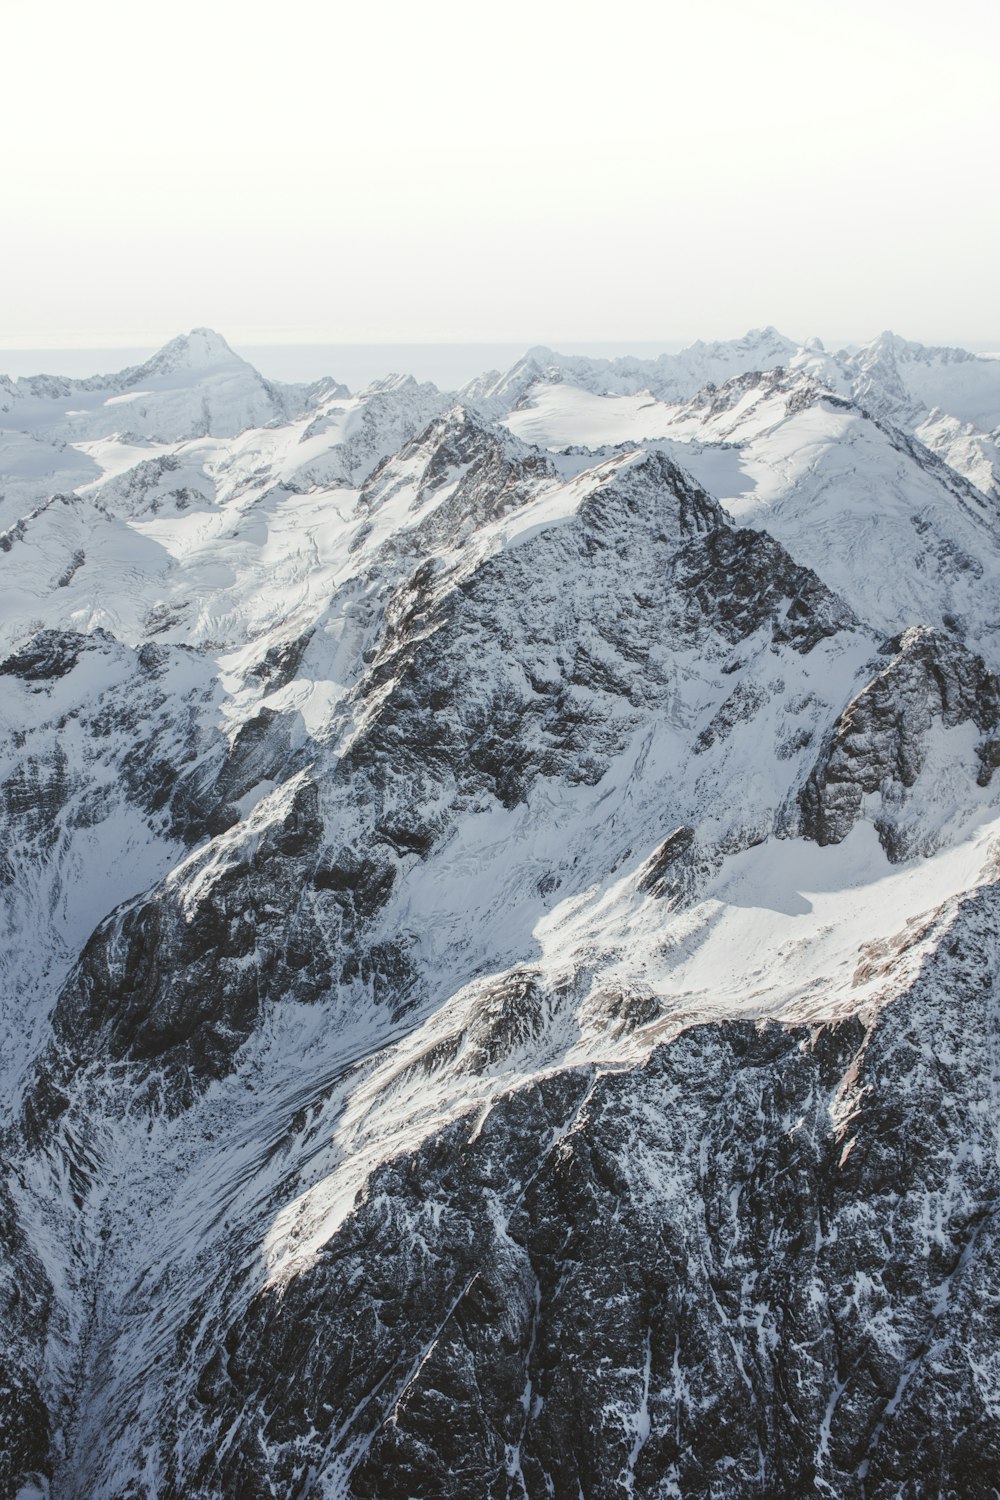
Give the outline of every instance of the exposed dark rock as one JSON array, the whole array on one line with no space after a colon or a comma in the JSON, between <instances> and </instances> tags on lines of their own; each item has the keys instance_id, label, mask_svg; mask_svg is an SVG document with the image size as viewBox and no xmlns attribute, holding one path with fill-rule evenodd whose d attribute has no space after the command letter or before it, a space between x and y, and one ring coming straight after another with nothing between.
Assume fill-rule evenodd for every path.
<instances>
[{"instance_id":1,"label":"exposed dark rock","mask_svg":"<svg viewBox=\"0 0 1000 1500\"><path fill-rule=\"evenodd\" d=\"M362 1497L659 1497L673 1489L688 1497L832 1494L847 1500L990 1495L1000 1450L984 1373L993 1364L999 1290L994 1052L998 1039L990 938L997 900L993 887L967 901L956 938L869 1030L855 1019L817 1029L737 1022L691 1028L637 1067L603 1074L574 1070L503 1096L482 1121L464 1117L373 1174L347 1221L319 1257L284 1286L259 1293L221 1338L199 1331L193 1356L200 1371L194 1466L181 1473L164 1438L165 1496L282 1492L306 1479L303 1495L320 1495L319 1472L339 1462L345 1493Z\"/></svg>"},{"instance_id":2,"label":"exposed dark rock","mask_svg":"<svg viewBox=\"0 0 1000 1500\"><path fill-rule=\"evenodd\" d=\"M294 679L313 634L310 630L292 640L278 643L268 648L260 662L250 669L249 675L266 683L268 692L276 692Z\"/></svg>"},{"instance_id":3,"label":"exposed dark rock","mask_svg":"<svg viewBox=\"0 0 1000 1500\"><path fill-rule=\"evenodd\" d=\"M543 1032L547 1000L545 989L537 976L528 971L513 971L486 988L479 998L474 1019L467 1030L466 1036L469 1047L468 1067L474 1072L482 1071L519 1049L530 1045Z\"/></svg>"},{"instance_id":4,"label":"exposed dark rock","mask_svg":"<svg viewBox=\"0 0 1000 1500\"><path fill-rule=\"evenodd\" d=\"M774 644L787 644L800 655L809 652L822 640L842 630L859 628L856 616L821 581L813 571L797 566L781 546L765 533L720 527L710 532L704 541L689 547L679 560L679 580L705 615L710 617L733 645L767 624Z\"/></svg>"},{"instance_id":5,"label":"exposed dark rock","mask_svg":"<svg viewBox=\"0 0 1000 1500\"><path fill-rule=\"evenodd\" d=\"M986 737L980 743L976 763L969 767L970 781L988 782L992 770L993 740L989 735L1000 720L1000 683L981 658L950 637L927 627L911 629L884 648L891 659L845 710L800 796L803 835L823 845L842 842L860 816L865 795L902 793L915 786L927 756L929 736L934 719L950 730L966 722ZM876 818L876 828L891 860L905 857L913 849L914 837L905 820L905 798L897 796L904 812L885 809Z\"/></svg>"},{"instance_id":6,"label":"exposed dark rock","mask_svg":"<svg viewBox=\"0 0 1000 1500\"><path fill-rule=\"evenodd\" d=\"M42 1356L53 1296L52 1287L35 1252L18 1221L17 1211L6 1183L0 1186L0 1328L4 1337L0 1353L0 1492L15 1498L34 1483L40 1491L51 1476L53 1465L51 1421L43 1389L45 1378ZM4 1166L8 1169L11 1142L3 1142Z\"/></svg>"},{"instance_id":7,"label":"exposed dark rock","mask_svg":"<svg viewBox=\"0 0 1000 1500\"><path fill-rule=\"evenodd\" d=\"M68 565L56 580L56 587L68 587L79 570L85 564L85 554L82 549L78 549L73 552Z\"/></svg>"},{"instance_id":8,"label":"exposed dark rock","mask_svg":"<svg viewBox=\"0 0 1000 1500\"><path fill-rule=\"evenodd\" d=\"M0 663L0 675L17 677L24 681L44 683L63 677L74 669L82 652L95 647L94 639L78 632L46 630L35 635L29 643ZM95 637L108 639L104 632L94 632Z\"/></svg>"},{"instance_id":9,"label":"exposed dark rock","mask_svg":"<svg viewBox=\"0 0 1000 1500\"><path fill-rule=\"evenodd\" d=\"M87 1065L96 1050L109 1061L137 1064L136 1082L156 1063L167 1081L162 1103L172 1110L188 1104L197 1085L225 1073L265 1007L290 993L304 1000L325 992L339 963L341 904L323 901L302 882L302 859L321 847L322 831L315 787L304 781L295 791L284 814L257 830L252 846L207 847L202 857L213 873L201 899L189 906L167 886L113 914L96 930L60 996L52 1017L56 1050L43 1061L37 1078L62 1078ZM266 913L288 912L279 942L275 942ZM44 1121L46 1107L37 1105L35 1115Z\"/></svg>"},{"instance_id":10,"label":"exposed dark rock","mask_svg":"<svg viewBox=\"0 0 1000 1500\"><path fill-rule=\"evenodd\" d=\"M441 780L455 778L461 797L474 798L487 791L508 808L522 802L539 774L595 784L646 709L670 692L673 665L657 651L660 642L718 652L767 628L774 644L805 654L834 633L860 629L854 615L808 570L799 568L770 537L732 529L716 503L661 453L634 463L628 454L581 506L578 521L487 560L457 585L428 563L421 563L393 600L362 691L379 699L378 708L347 757L354 774L385 761L409 766L426 802L437 802ZM628 590L621 587L621 558L632 559ZM573 590L559 590L560 573L583 580ZM546 668L527 671L524 664L543 657ZM513 597L521 602L515 615L501 603ZM749 711L755 690L741 686ZM497 634L497 618L510 622Z\"/></svg>"},{"instance_id":11,"label":"exposed dark rock","mask_svg":"<svg viewBox=\"0 0 1000 1500\"><path fill-rule=\"evenodd\" d=\"M737 724L750 721L767 701L767 692L758 684L741 682L716 712L709 724L701 731L694 743L693 750L696 754L702 753L720 741L728 738Z\"/></svg>"},{"instance_id":12,"label":"exposed dark rock","mask_svg":"<svg viewBox=\"0 0 1000 1500\"><path fill-rule=\"evenodd\" d=\"M696 833L692 827L685 826L677 829L665 839L649 858L644 866L637 882L639 889L656 897L676 893L676 882L670 878L670 873L682 858L690 852L695 841Z\"/></svg>"}]
</instances>

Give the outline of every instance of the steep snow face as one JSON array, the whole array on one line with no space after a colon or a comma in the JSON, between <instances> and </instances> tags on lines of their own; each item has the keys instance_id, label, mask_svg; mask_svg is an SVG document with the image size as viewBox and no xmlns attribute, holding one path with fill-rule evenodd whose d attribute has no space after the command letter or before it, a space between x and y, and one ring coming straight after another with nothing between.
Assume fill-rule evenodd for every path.
<instances>
[{"instance_id":1,"label":"steep snow face","mask_svg":"<svg viewBox=\"0 0 1000 1500\"><path fill-rule=\"evenodd\" d=\"M0 1488L62 1500L285 1494L313 1497L649 1497L825 1493L851 1500L990 1491L997 1467L996 1268L1000 690L996 644L997 534L993 502L853 386L861 366L951 370L933 351L828 355L766 331L659 361L570 361L536 350L504 380L486 376L458 402L397 376L353 396L329 384L294 396L267 386L205 330L108 381L4 383L10 464L0 545L0 894L8 940L0 957L0 1040L8 1178L0 1194ZM105 427L106 411L135 411L131 432Z\"/></svg>"},{"instance_id":2,"label":"steep snow face","mask_svg":"<svg viewBox=\"0 0 1000 1500\"><path fill-rule=\"evenodd\" d=\"M30 649L0 663L0 802L4 817L4 849L0 893L6 939L0 961L0 1005L3 1014L0 1054L7 1089L15 1088L32 1057L48 1012L50 994L59 988L90 935L109 909L160 879L184 851L184 842L164 811L169 787L180 769L212 741L219 700L211 664L191 653L152 647L136 654L99 627L84 633L39 631Z\"/></svg>"}]
</instances>

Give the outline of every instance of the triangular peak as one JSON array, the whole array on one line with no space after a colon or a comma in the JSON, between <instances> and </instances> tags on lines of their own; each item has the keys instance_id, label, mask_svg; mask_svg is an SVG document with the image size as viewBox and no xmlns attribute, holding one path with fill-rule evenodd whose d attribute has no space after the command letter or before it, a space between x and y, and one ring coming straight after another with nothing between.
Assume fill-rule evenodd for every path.
<instances>
[{"instance_id":1,"label":"triangular peak","mask_svg":"<svg viewBox=\"0 0 1000 1500\"><path fill-rule=\"evenodd\" d=\"M222 335L209 328L199 327L186 334L177 336L161 348L143 364L123 373L135 378L145 378L177 372L203 370L225 365L247 365L246 361L234 352Z\"/></svg>"}]
</instances>

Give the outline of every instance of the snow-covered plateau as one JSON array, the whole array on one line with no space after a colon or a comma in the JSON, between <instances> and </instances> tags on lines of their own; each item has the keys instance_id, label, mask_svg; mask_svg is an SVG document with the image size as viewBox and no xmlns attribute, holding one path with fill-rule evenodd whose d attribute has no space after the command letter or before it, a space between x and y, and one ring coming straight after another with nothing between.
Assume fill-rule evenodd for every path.
<instances>
[{"instance_id":1,"label":"snow-covered plateau","mask_svg":"<svg viewBox=\"0 0 1000 1500\"><path fill-rule=\"evenodd\" d=\"M883 335L864 348L831 352L766 330L652 360L590 360L541 349L453 394L392 374L365 389L271 383L204 328L111 377L0 379L0 1131L0 1495L16 1500L788 1500L998 1500L1000 1476L1000 361Z\"/></svg>"}]
</instances>

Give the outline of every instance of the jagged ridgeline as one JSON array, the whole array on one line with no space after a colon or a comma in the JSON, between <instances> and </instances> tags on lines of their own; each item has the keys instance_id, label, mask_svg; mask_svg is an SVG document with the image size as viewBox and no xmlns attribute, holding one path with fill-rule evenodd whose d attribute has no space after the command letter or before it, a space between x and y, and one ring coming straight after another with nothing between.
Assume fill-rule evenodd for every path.
<instances>
[{"instance_id":1,"label":"jagged ridgeline","mask_svg":"<svg viewBox=\"0 0 1000 1500\"><path fill-rule=\"evenodd\" d=\"M751 1500L995 1500L1000 1482L1000 1021L1000 361L883 336L861 351L799 347L770 329L652 361L569 359L542 349L454 394L393 375L356 394L333 380L290 387L267 381L206 329L176 340L144 365L105 378L0 380L0 1053L4 1173L0 1189L0 1494L16 1500Z\"/></svg>"}]
</instances>

